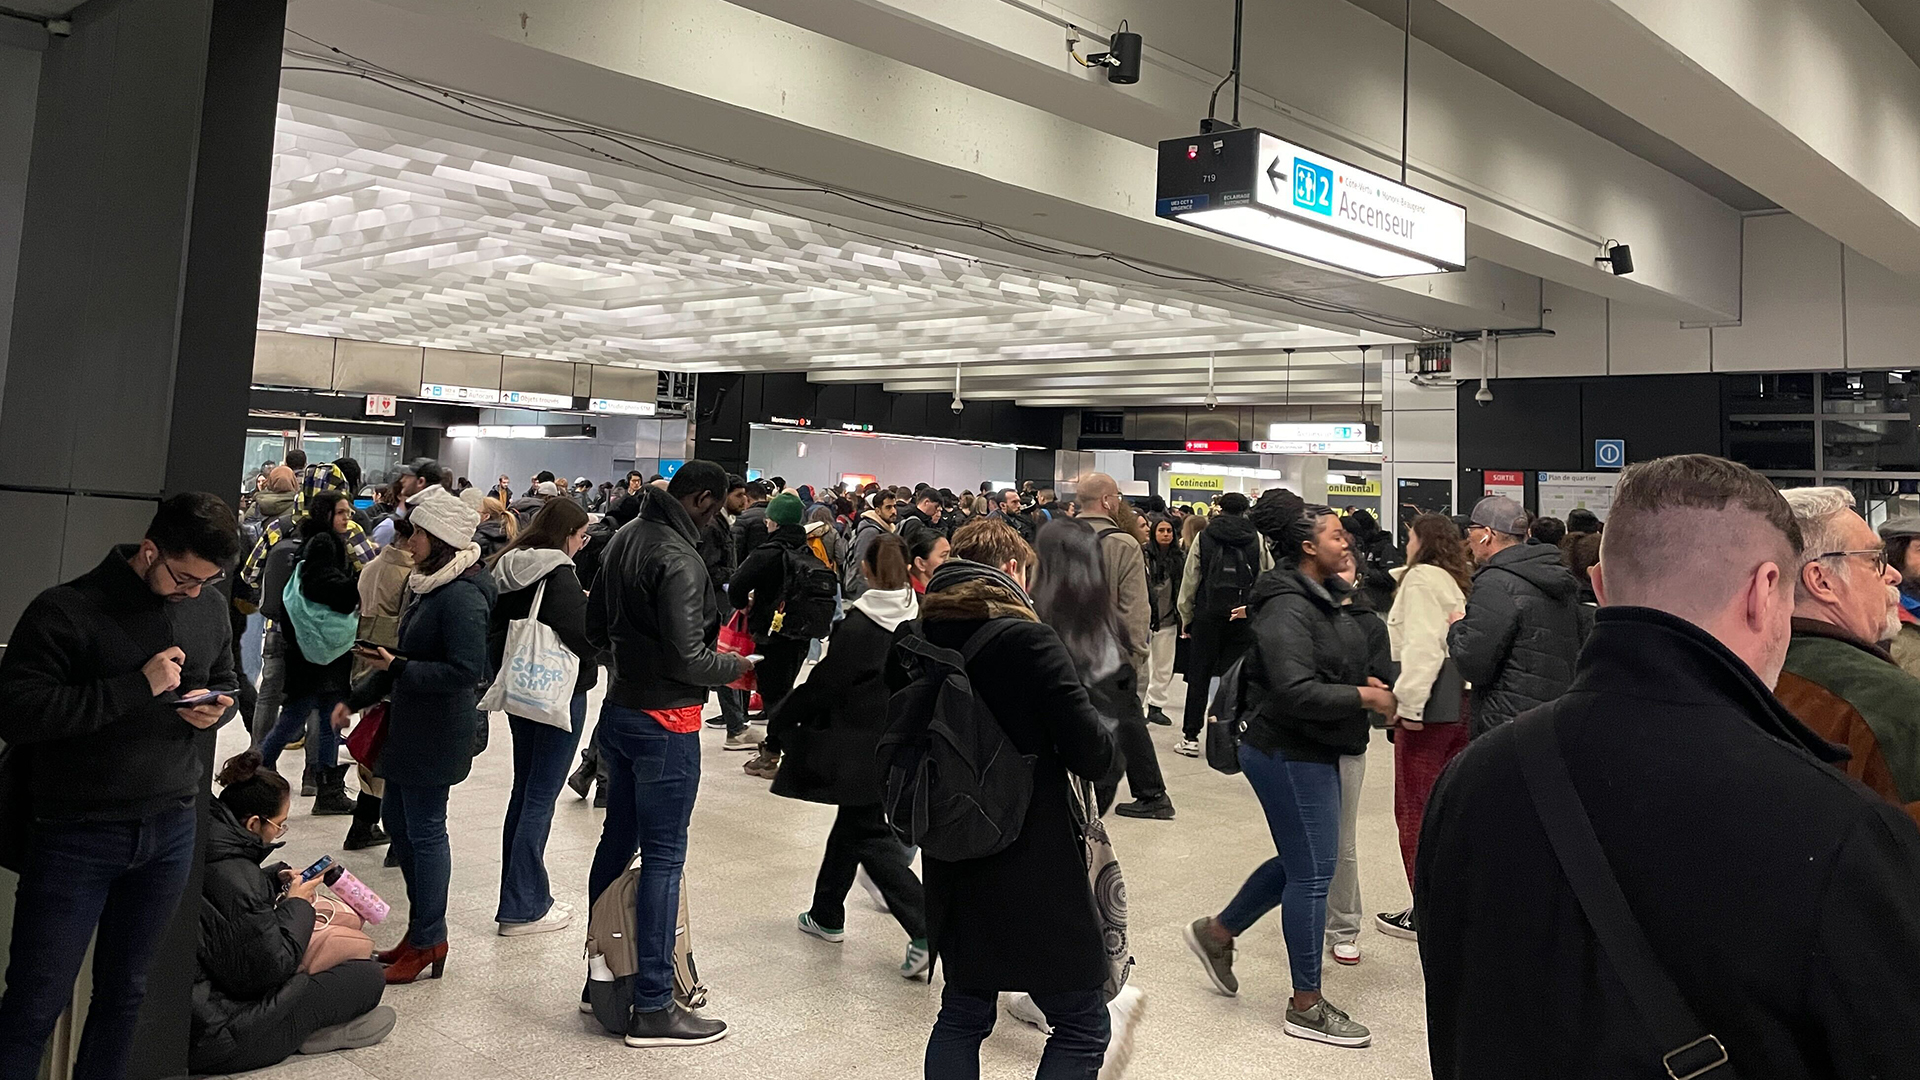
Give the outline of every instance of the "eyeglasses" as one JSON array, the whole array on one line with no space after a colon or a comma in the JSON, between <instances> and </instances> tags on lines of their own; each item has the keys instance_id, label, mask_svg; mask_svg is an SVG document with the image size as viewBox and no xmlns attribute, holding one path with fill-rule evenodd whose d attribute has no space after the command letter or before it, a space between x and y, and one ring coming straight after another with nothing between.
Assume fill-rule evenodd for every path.
<instances>
[{"instance_id":1,"label":"eyeglasses","mask_svg":"<svg viewBox=\"0 0 1920 1080\"><path fill-rule=\"evenodd\" d=\"M162 557L158 562L178 588L184 589L203 588L218 584L227 576L225 571L218 571L213 575L203 578L198 578L183 574L176 570L166 558Z\"/></svg>"},{"instance_id":2,"label":"eyeglasses","mask_svg":"<svg viewBox=\"0 0 1920 1080\"><path fill-rule=\"evenodd\" d=\"M1823 553L1808 561L1815 561L1832 558L1857 557L1866 557L1871 558L1877 575L1884 575L1889 565L1888 554L1884 548L1839 551Z\"/></svg>"}]
</instances>

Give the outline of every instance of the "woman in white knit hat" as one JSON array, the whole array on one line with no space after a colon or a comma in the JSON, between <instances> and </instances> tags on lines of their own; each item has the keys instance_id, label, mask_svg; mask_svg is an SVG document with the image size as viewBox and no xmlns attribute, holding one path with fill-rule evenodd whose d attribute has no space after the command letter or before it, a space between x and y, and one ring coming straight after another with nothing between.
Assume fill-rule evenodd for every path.
<instances>
[{"instance_id":1,"label":"woman in white knit hat","mask_svg":"<svg viewBox=\"0 0 1920 1080\"><path fill-rule=\"evenodd\" d=\"M385 674L356 689L350 701L335 709L335 727L345 727L349 714L389 698L385 740L372 768L386 783L382 814L407 885L409 916L407 935L396 947L379 953L390 983L409 983L425 971L437 979L443 972L448 949L446 914L452 865L445 817L450 787L466 778L471 768L480 688L488 675L486 631L496 591L472 537L480 516L466 503L436 485L411 496L408 520L414 530L405 542L414 558L396 651L361 652L369 665Z\"/></svg>"}]
</instances>

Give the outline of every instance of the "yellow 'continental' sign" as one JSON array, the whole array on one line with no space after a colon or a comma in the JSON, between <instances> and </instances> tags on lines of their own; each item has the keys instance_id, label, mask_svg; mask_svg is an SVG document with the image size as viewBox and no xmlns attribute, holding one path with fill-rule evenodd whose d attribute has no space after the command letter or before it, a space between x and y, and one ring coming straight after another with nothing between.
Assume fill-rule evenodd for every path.
<instances>
[{"instance_id":1,"label":"yellow 'continental' sign","mask_svg":"<svg viewBox=\"0 0 1920 1080\"><path fill-rule=\"evenodd\" d=\"M1376 479L1371 479L1362 484L1329 484L1327 490L1329 496L1377 497L1381 495L1381 488L1380 481Z\"/></svg>"},{"instance_id":2,"label":"yellow 'continental' sign","mask_svg":"<svg viewBox=\"0 0 1920 1080\"><path fill-rule=\"evenodd\" d=\"M1171 474L1170 479L1170 488L1175 490L1225 492L1225 478L1220 476Z\"/></svg>"}]
</instances>

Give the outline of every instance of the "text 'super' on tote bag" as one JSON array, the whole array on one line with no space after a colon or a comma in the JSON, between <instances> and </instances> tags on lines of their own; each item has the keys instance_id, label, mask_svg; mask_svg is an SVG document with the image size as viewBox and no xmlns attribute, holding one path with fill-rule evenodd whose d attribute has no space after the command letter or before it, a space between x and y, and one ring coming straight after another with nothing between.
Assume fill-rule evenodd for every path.
<instances>
[{"instance_id":1,"label":"text 'super' on tote bag","mask_svg":"<svg viewBox=\"0 0 1920 1080\"><path fill-rule=\"evenodd\" d=\"M569 731L573 728L570 706L581 660L561 640L556 631L538 620L547 581L541 580L527 617L509 621L501 667L480 703L482 711L501 711Z\"/></svg>"}]
</instances>

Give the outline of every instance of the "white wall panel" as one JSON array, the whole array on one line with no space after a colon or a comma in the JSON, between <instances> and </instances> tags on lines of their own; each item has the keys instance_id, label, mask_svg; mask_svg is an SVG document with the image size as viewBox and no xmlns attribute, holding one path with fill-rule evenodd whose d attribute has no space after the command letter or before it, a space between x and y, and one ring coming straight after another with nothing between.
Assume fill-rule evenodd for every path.
<instances>
[{"instance_id":1,"label":"white wall panel","mask_svg":"<svg viewBox=\"0 0 1920 1080\"><path fill-rule=\"evenodd\" d=\"M1704 372L1711 370L1712 354L1711 330L1703 327L1683 328L1673 317L1635 308L1615 302L1609 306L1609 373L1614 375Z\"/></svg>"},{"instance_id":2,"label":"white wall panel","mask_svg":"<svg viewBox=\"0 0 1920 1080\"><path fill-rule=\"evenodd\" d=\"M1920 288L1877 263L1848 249L1844 254L1846 334L1846 367L1857 369L1909 368L1920 361Z\"/></svg>"},{"instance_id":3,"label":"white wall panel","mask_svg":"<svg viewBox=\"0 0 1920 1080\"><path fill-rule=\"evenodd\" d=\"M1553 337L1512 338L1499 343L1495 377L1605 375L1607 360L1607 302L1604 298L1548 281L1542 284L1542 325L1555 332Z\"/></svg>"},{"instance_id":4,"label":"white wall panel","mask_svg":"<svg viewBox=\"0 0 1920 1080\"><path fill-rule=\"evenodd\" d=\"M1840 243L1795 216L1780 214L1746 218L1741 325L1713 328L1713 370L1722 371L1837 369L1845 366Z\"/></svg>"}]
</instances>

